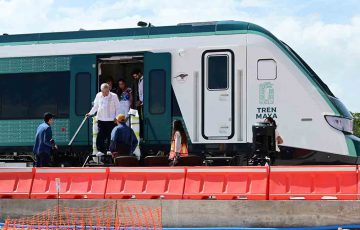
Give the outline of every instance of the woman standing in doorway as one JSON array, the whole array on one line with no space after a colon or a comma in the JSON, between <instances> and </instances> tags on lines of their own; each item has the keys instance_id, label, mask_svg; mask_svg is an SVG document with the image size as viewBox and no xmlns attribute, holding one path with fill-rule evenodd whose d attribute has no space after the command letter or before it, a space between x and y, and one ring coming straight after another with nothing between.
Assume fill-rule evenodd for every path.
<instances>
[{"instance_id":1,"label":"woman standing in doorway","mask_svg":"<svg viewBox=\"0 0 360 230\"><path fill-rule=\"evenodd\" d=\"M173 124L173 129L171 143L171 147L169 157L170 160L174 161L174 166L176 163L176 159L179 157L184 157L188 156L188 146L186 134L180 120L175 120Z\"/></svg>"},{"instance_id":2,"label":"woman standing in doorway","mask_svg":"<svg viewBox=\"0 0 360 230\"><path fill-rule=\"evenodd\" d=\"M117 92L116 92L119 98L120 104L120 114L124 114L127 118L128 117L128 113L132 104L133 99L132 95L132 91L131 88L128 88L124 79L120 79L119 81L118 79L118 87Z\"/></svg>"}]
</instances>

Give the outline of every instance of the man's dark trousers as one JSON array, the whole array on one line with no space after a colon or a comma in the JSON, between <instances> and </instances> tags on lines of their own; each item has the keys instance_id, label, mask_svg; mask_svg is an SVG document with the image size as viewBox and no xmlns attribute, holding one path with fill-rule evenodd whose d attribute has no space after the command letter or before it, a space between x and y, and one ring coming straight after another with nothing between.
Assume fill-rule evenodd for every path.
<instances>
[{"instance_id":1,"label":"man's dark trousers","mask_svg":"<svg viewBox=\"0 0 360 230\"><path fill-rule=\"evenodd\" d=\"M36 154L36 167L49 167L50 165L50 159L51 161L50 154L48 153L38 153L40 154Z\"/></svg>"},{"instance_id":2,"label":"man's dark trousers","mask_svg":"<svg viewBox=\"0 0 360 230\"><path fill-rule=\"evenodd\" d=\"M98 133L96 142L97 150L101 152L106 154L106 153L109 149L110 141L111 137L111 133L112 129L117 125L113 122L115 121L98 121Z\"/></svg>"}]
</instances>

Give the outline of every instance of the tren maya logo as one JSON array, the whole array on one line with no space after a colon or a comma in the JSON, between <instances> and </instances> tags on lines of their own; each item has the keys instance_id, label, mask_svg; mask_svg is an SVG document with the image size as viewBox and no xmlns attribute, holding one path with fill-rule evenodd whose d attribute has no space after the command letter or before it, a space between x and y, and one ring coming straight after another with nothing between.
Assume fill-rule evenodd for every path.
<instances>
[{"instance_id":1,"label":"tren maya logo","mask_svg":"<svg viewBox=\"0 0 360 230\"><path fill-rule=\"evenodd\" d=\"M259 104L265 105L268 104L274 104L274 88L272 83L270 82L266 82L259 85Z\"/></svg>"},{"instance_id":2,"label":"tren maya logo","mask_svg":"<svg viewBox=\"0 0 360 230\"><path fill-rule=\"evenodd\" d=\"M275 92L273 83L269 82L264 82L259 85L259 105L257 108L256 115L256 119L264 119L268 117L277 118L277 109L275 105L274 107L275 101Z\"/></svg>"}]
</instances>

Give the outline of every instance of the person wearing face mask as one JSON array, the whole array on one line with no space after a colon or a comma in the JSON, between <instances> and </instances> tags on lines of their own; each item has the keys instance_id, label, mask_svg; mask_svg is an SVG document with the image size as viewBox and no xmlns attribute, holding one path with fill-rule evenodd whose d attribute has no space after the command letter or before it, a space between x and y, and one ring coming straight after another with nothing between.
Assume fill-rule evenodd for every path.
<instances>
[{"instance_id":1,"label":"person wearing face mask","mask_svg":"<svg viewBox=\"0 0 360 230\"><path fill-rule=\"evenodd\" d=\"M96 141L96 146L98 151L102 153L106 153L109 149L111 133L112 129L116 126L116 117L120 112L120 103L118 97L115 93L110 92L110 85L104 82L101 86L101 91L96 95L93 106L91 110L86 116L91 116L97 113L98 129L98 133Z\"/></svg>"}]
</instances>

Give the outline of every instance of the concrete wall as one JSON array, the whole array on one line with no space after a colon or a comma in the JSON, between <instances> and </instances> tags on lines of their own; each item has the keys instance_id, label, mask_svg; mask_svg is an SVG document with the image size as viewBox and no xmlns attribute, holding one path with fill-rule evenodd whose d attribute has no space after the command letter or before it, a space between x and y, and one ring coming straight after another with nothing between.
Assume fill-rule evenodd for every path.
<instances>
[{"instance_id":1,"label":"concrete wall","mask_svg":"<svg viewBox=\"0 0 360 230\"><path fill-rule=\"evenodd\" d=\"M292 227L329 225L356 224L360 223L360 201L239 201L195 200L118 200L118 202L128 203L136 205L144 205L154 207L162 207L162 217L163 227ZM0 199L0 218L2 223L5 217L15 218L22 216L30 216L36 213L52 207L57 204L57 200L22 200ZM71 207L87 207L98 206L110 200L60 200L60 205Z\"/></svg>"}]
</instances>

